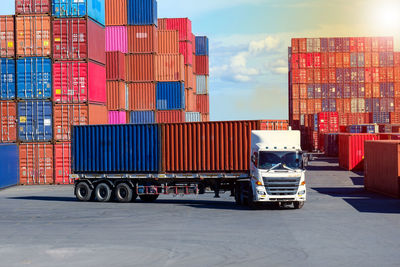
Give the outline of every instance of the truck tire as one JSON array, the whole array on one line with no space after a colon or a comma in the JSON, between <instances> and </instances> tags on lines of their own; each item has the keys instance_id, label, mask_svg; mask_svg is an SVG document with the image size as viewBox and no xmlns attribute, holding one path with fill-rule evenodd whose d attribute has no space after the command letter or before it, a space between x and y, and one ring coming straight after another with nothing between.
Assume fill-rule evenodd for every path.
<instances>
[{"instance_id":1,"label":"truck tire","mask_svg":"<svg viewBox=\"0 0 400 267\"><path fill-rule=\"evenodd\" d=\"M236 205L240 205L239 206L243 204L242 202L241 193L241 187L239 183L236 183L235 186L235 201Z\"/></svg>"},{"instance_id":2,"label":"truck tire","mask_svg":"<svg viewBox=\"0 0 400 267\"><path fill-rule=\"evenodd\" d=\"M295 201L294 203L293 201L294 209L301 209L304 205L304 201Z\"/></svg>"},{"instance_id":3,"label":"truck tire","mask_svg":"<svg viewBox=\"0 0 400 267\"><path fill-rule=\"evenodd\" d=\"M96 201L101 202L108 202L111 198L112 192L109 186L105 183L101 183L97 185L95 189L95 197Z\"/></svg>"},{"instance_id":4,"label":"truck tire","mask_svg":"<svg viewBox=\"0 0 400 267\"><path fill-rule=\"evenodd\" d=\"M151 203L149 202L153 202L156 201L159 196L160 195L139 195L139 196L141 200L141 201Z\"/></svg>"},{"instance_id":5,"label":"truck tire","mask_svg":"<svg viewBox=\"0 0 400 267\"><path fill-rule=\"evenodd\" d=\"M127 203L132 201L133 194L133 190L132 189L128 184L124 183L121 183L117 185L115 189L115 198L118 202L123 203Z\"/></svg>"},{"instance_id":6,"label":"truck tire","mask_svg":"<svg viewBox=\"0 0 400 267\"><path fill-rule=\"evenodd\" d=\"M86 202L91 200L93 190L90 187L86 182L79 182L75 187L75 195L78 200Z\"/></svg>"}]
</instances>

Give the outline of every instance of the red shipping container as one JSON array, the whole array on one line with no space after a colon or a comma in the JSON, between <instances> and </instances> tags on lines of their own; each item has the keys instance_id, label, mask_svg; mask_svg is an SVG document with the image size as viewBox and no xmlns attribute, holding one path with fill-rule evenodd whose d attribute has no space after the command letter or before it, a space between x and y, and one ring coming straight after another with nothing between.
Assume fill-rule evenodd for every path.
<instances>
[{"instance_id":1,"label":"red shipping container","mask_svg":"<svg viewBox=\"0 0 400 267\"><path fill-rule=\"evenodd\" d=\"M184 79L185 84L185 88L189 88L193 89L194 87L195 78L196 78L193 72L193 70L192 66L188 65L185 65L184 70L185 68L185 81Z\"/></svg>"},{"instance_id":2,"label":"red shipping container","mask_svg":"<svg viewBox=\"0 0 400 267\"><path fill-rule=\"evenodd\" d=\"M184 81L185 77L184 66L184 62L183 55L179 54L160 54L156 56L156 61L155 65L156 69L156 74L157 72L156 79L158 81L163 81L167 82L172 81Z\"/></svg>"},{"instance_id":3,"label":"red shipping container","mask_svg":"<svg viewBox=\"0 0 400 267\"><path fill-rule=\"evenodd\" d=\"M300 83L300 70L298 69L293 69L293 70L289 72L289 78L291 78L291 82L289 83Z\"/></svg>"},{"instance_id":4,"label":"red shipping container","mask_svg":"<svg viewBox=\"0 0 400 267\"><path fill-rule=\"evenodd\" d=\"M365 37L364 40L365 40L364 49L365 52L371 52L372 50L372 38L368 37Z\"/></svg>"},{"instance_id":5,"label":"red shipping container","mask_svg":"<svg viewBox=\"0 0 400 267\"><path fill-rule=\"evenodd\" d=\"M292 54L291 57L291 69L298 69L299 67L299 54Z\"/></svg>"},{"instance_id":6,"label":"red shipping container","mask_svg":"<svg viewBox=\"0 0 400 267\"><path fill-rule=\"evenodd\" d=\"M378 140L378 135L374 134L339 134L339 166L344 169L349 171L354 170L363 170L364 158L364 142L368 140Z\"/></svg>"},{"instance_id":7,"label":"red shipping container","mask_svg":"<svg viewBox=\"0 0 400 267\"><path fill-rule=\"evenodd\" d=\"M307 114L314 114L315 112L315 104L314 99L308 99L307 102Z\"/></svg>"},{"instance_id":8,"label":"red shipping container","mask_svg":"<svg viewBox=\"0 0 400 267\"><path fill-rule=\"evenodd\" d=\"M365 86L365 98L372 98L372 84L370 83L366 83Z\"/></svg>"},{"instance_id":9,"label":"red shipping container","mask_svg":"<svg viewBox=\"0 0 400 267\"><path fill-rule=\"evenodd\" d=\"M305 38L300 38L299 41L299 53L306 53L307 51L307 39Z\"/></svg>"},{"instance_id":10,"label":"red shipping container","mask_svg":"<svg viewBox=\"0 0 400 267\"><path fill-rule=\"evenodd\" d=\"M364 56L364 66L367 68L372 67L372 54L370 53L365 53Z\"/></svg>"},{"instance_id":11,"label":"red shipping container","mask_svg":"<svg viewBox=\"0 0 400 267\"><path fill-rule=\"evenodd\" d=\"M17 118L16 103L11 101L0 101L0 142L3 143L9 143L16 142L17 140Z\"/></svg>"},{"instance_id":12,"label":"red shipping container","mask_svg":"<svg viewBox=\"0 0 400 267\"><path fill-rule=\"evenodd\" d=\"M328 53L321 53L321 68L328 68L329 66L329 60Z\"/></svg>"},{"instance_id":13,"label":"red shipping container","mask_svg":"<svg viewBox=\"0 0 400 267\"><path fill-rule=\"evenodd\" d=\"M128 53L155 53L158 51L157 46L158 48L157 33L157 29L155 25L137 25L135 26L127 26L128 36Z\"/></svg>"},{"instance_id":14,"label":"red shipping container","mask_svg":"<svg viewBox=\"0 0 400 267\"><path fill-rule=\"evenodd\" d=\"M351 66L351 60L350 53L343 53L343 67L346 68L350 68Z\"/></svg>"},{"instance_id":15,"label":"red shipping container","mask_svg":"<svg viewBox=\"0 0 400 267\"><path fill-rule=\"evenodd\" d=\"M380 81L380 68L372 68L372 81L375 83L379 83Z\"/></svg>"},{"instance_id":16,"label":"red shipping container","mask_svg":"<svg viewBox=\"0 0 400 267\"><path fill-rule=\"evenodd\" d=\"M299 83L307 83L307 70L305 69L300 69L299 74Z\"/></svg>"},{"instance_id":17,"label":"red shipping container","mask_svg":"<svg viewBox=\"0 0 400 267\"><path fill-rule=\"evenodd\" d=\"M116 80L116 81L120 80L125 81L126 77L125 76L125 64L126 66L125 60L125 56L123 53L119 52L106 52L106 79L109 80Z\"/></svg>"},{"instance_id":18,"label":"red shipping container","mask_svg":"<svg viewBox=\"0 0 400 267\"><path fill-rule=\"evenodd\" d=\"M329 74L329 83L331 83L335 84L336 82L336 69L332 68L334 69L329 69L328 76Z\"/></svg>"},{"instance_id":19,"label":"red shipping container","mask_svg":"<svg viewBox=\"0 0 400 267\"><path fill-rule=\"evenodd\" d=\"M365 50L365 39L364 37L361 37L357 38L357 51L360 52L364 52Z\"/></svg>"},{"instance_id":20,"label":"red shipping container","mask_svg":"<svg viewBox=\"0 0 400 267\"><path fill-rule=\"evenodd\" d=\"M178 123L185 122L185 113L184 111L176 110L172 110L168 111L157 111L156 116L156 122L159 123Z\"/></svg>"},{"instance_id":21,"label":"red shipping container","mask_svg":"<svg viewBox=\"0 0 400 267\"><path fill-rule=\"evenodd\" d=\"M314 68L314 62L313 53L307 53L306 56L306 67L309 68Z\"/></svg>"},{"instance_id":22,"label":"red shipping container","mask_svg":"<svg viewBox=\"0 0 400 267\"><path fill-rule=\"evenodd\" d=\"M294 84L292 85L291 98L294 99L299 99L300 89L300 85L298 84Z\"/></svg>"},{"instance_id":23,"label":"red shipping container","mask_svg":"<svg viewBox=\"0 0 400 267\"><path fill-rule=\"evenodd\" d=\"M397 98L394 98L394 106L395 112L399 112L400 110L400 99L399 97L395 97Z\"/></svg>"},{"instance_id":24,"label":"red shipping container","mask_svg":"<svg viewBox=\"0 0 400 267\"><path fill-rule=\"evenodd\" d=\"M0 16L0 56L3 57L14 57L15 55L15 49L14 42L15 44L14 27L14 16Z\"/></svg>"},{"instance_id":25,"label":"red shipping container","mask_svg":"<svg viewBox=\"0 0 400 267\"><path fill-rule=\"evenodd\" d=\"M394 67L394 72L393 74L394 78L394 82L398 83L399 81L400 83L400 66L396 67Z\"/></svg>"},{"instance_id":26,"label":"red shipping container","mask_svg":"<svg viewBox=\"0 0 400 267\"><path fill-rule=\"evenodd\" d=\"M132 82L152 82L156 80L157 71L155 65L156 59L156 55L152 54L130 54L126 56L126 75L127 81Z\"/></svg>"},{"instance_id":27,"label":"red shipping container","mask_svg":"<svg viewBox=\"0 0 400 267\"><path fill-rule=\"evenodd\" d=\"M322 100L320 99L315 99L314 103L315 105L315 113L323 112L322 111Z\"/></svg>"},{"instance_id":28,"label":"red shipping container","mask_svg":"<svg viewBox=\"0 0 400 267\"><path fill-rule=\"evenodd\" d=\"M300 114L302 115L307 113L307 100L300 100L299 105L300 105L299 110L300 108Z\"/></svg>"},{"instance_id":29,"label":"red shipping container","mask_svg":"<svg viewBox=\"0 0 400 267\"><path fill-rule=\"evenodd\" d=\"M371 40L371 51L374 52L379 52L379 41L378 37L372 37Z\"/></svg>"},{"instance_id":30,"label":"red shipping container","mask_svg":"<svg viewBox=\"0 0 400 267\"><path fill-rule=\"evenodd\" d=\"M193 61L193 55L192 50L193 50L192 46L192 42L185 41L181 41L180 43L179 41L179 53L183 55L184 57L184 64L187 65L192 65Z\"/></svg>"},{"instance_id":31,"label":"red shipping container","mask_svg":"<svg viewBox=\"0 0 400 267\"><path fill-rule=\"evenodd\" d=\"M351 111L351 99L344 99L343 103L343 107L344 113L350 113Z\"/></svg>"},{"instance_id":32,"label":"red shipping container","mask_svg":"<svg viewBox=\"0 0 400 267\"><path fill-rule=\"evenodd\" d=\"M49 184L54 184L53 159L53 145L46 143L30 143L28 144L19 144L19 156L20 178L20 184L24 185Z\"/></svg>"},{"instance_id":33,"label":"red shipping container","mask_svg":"<svg viewBox=\"0 0 400 267\"><path fill-rule=\"evenodd\" d=\"M394 96L396 97L400 97L400 83L394 83Z\"/></svg>"},{"instance_id":34,"label":"red shipping container","mask_svg":"<svg viewBox=\"0 0 400 267\"><path fill-rule=\"evenodd\" d=\"M350 52L357 52L358 46L358 39L356 37L352 37L351 39L350 37Z\"/></svg>"},{"instance_id":35,"label":"red shipping container","mask_svg":"<svg viewBox=\"0 0 400 267\"><path fill-rule=\"evenodd\" d=\"M400 65L400 52L394 52L394 66L399 67Z\"/></svg>"},{"instance_id":36,"label":"red shipping container","mask_svg":"<svg viewBox=\"0 0 400 267\"><path fill-rule=\"evenodd\" d=\"M155 110L156 106L156 83L132 83L128 85L129 105L130 109L134 111L138 111Z\"/></svg>"},{"instance_id":37,"label":"red shipping container","mask_svg":"<svg viewBox=\"0 0 400 267\"><path fill-rule=\"evenodd\" d=\"M161 30L178 30L179 34L179 40L182 41L191 41L192 37L192 24L189 18L164 18L162 19L158 19L158 28Z\"/></svg>"},{"instance_id":38,"label":"red shipping container","mask_svg":"<svg viewBox=\"0 0 400 267\"><path fill-rule=\"evenodd\" d=\"M392 67L388 67L384 69L386 69L386 82L393 83L395 81L394 78L394 68Z\"/></svg>"},{"instance_id":39,"label":"red shipping container","mask_svg":"<svg viewBox=\"0 0 400 267\"><path fill-rule=\"evenodd\" d=\"M194 56L196 57L195 72L198 75L209 75L209 60L208 56Z\"/></svg>"},{"instance_id":40,"label":"red shipping container","mask_svg":"<svg viewBox=\"0 0 400 267\"><path fill-rule=\"evenodd\" d=\"M329 68L335 68L336 66L336 53L329 53L328 56L328 64Z\"/></svg>"},{"instance_id":41,"label":"red shipping container","mask_svg":"<svg viewBox=\"0 0 400 267\"><path fill-rule=\"evenodd\" d=\"M196 98L196 102L197 110L195 111L208 114L209 112L209 95L197 95Z\"/></svg>"},{"instance_id":42,"label":"red shipping container","mask_svg":"<svg viewBox=\"0 0 400 267\"><path fill-rule=\"evenodd\" d=\"M338 114L337 112L320 112L322 113L318 113L318 125L319 133L325 133L329 132L331 133L338 132L339 127L339 123Z\"/></svg>"},{"instance_id":43,"label":"red shipping container","mask_svg":"<svg viewBox=\"0 0 400 267\"><path fill-rule=\"evenodd\" d=\"M314 83L314 70L312 69L307 69L306 71L307 79L307 83L311 84Z\"/></svg>"},{"instance_id":44,"label":"red shipping container","mask_svg":"<svg viewBox=\"0 0 400 267\"><path fill-rule=\"evenodd\" d=\"M295 116L296 115L300 114L300 109L299 111L300 105L300 100L293 100L292 103L292 112Z\"/></svg>"},{"instance_id":45,"label":"red shipping container","mask_svg":"<svg viewBox=\"0 0 400 267\"><path fill-rule=\"evenodd\" d=\"M344 111L344 99L336 99L336 111L339 113L343 113Z\"/></svg>"},{"instance_id":46,"label":"red shipping container","mask_svg":"<svg viewBox=\"0 0 400 267\"><path fill-rule=\"evenodd\" d=\"M303 68L301 69L307 68L307 54L303 53L299 53L301 54L298 54L299 66L299 68Z\"/></svg>"},{"instance_id":47,"label":"red shipping container","mask_svg":"<svg viewBox=\"0 0 400 267\"><path fill-rule=\"evenodd\" d=\"M370 68L365 68L365 73L364 77L365 79L365 83L371 83L373 80L372 73L372 69Z\"/></svg>"},{"instance_id":48,"label":"red shipping container","mask_svg":"<svg viewBox=\"0 0 400 267\"><path fill-rule=\"evenodd\" d=\"M343 53L336 53L335 62L336 69L337 68L342 68L343 66Z\"/></svg>"},{"instance_id":49,"label":"red shipping container","mask_svg":"<svg viewBox=\"0 0 400 267\"><path fill-rule=\"evenodd\" d=\"M51 56L51 20L50 16L46 15L35 15L31 16L16 16L16 26L15 26L17 34L16 37L16 48L17 56L22 57L47 57Z\"/></svg>"},{"instance_id":50,"label":"red shipping container","mask_svg":"<svg viewBox=\"0 0 400 267\"><path fill-rule=\"evenodd\" d=\"M299 39L295 38L292 38L291 41L292 54L295 54L299 52Z\"/></svg>"},{"instance_id":51,"label":"red shipping container","mask_svg":"<svg viewBox=\"0 0 400 267\"><path fill-rule=\"evenodd\" d=\"M50 0L15 0L15 13L19 15L23 14L27 15L32 14L50 14L51 12L51 5L52 1Z\"/></svg>"},{"instance_id":52,"label":"red shipping container","mask_svg":"<svg viewBox=\"0 0 400 267\"><path fill-rule=\"evenodd\" d=\"M107 97L107 109L110 111L114 111L129 110L128 95L128 90L127 86L125 82L117 81L107 81L106 83Z\"/></svg>"},{"instance_id":53,"label":"red shipping container","mask_svg":"<svg viewBox=\"0 0 400 267\"><path fill-rule=\"evenodd\" d=\"M390 115L390 123L395 124L400 124L400 109L395 110L395 112L391 112ZM397 127L395 131L395 126L394 127L393 125L392 131L398 133L400 133L400 127L398 126L396 126Z\"/></svg>"},{"instance_id":54,"label":"red shipping container","mask_svg":"<svg viewBox=\"0 0 400 267\"><path fill-rule=\"evenodd\" d=\"M381 67L383 68L379 68L379 82L386 82L387 80L387 68Z\"/></svg>"},{"instance_id":55,"label":"red shipping container","mask_svg":"<svg viewBox=\"0 0 400 267\"><path fill-rule=\"evenodd\" d=\"M53 19L52 23L53 27L53 58L56 60L85 60L90 59L102 64L106 64L105 45L105 28L89 18L62 18L60 19Z\"/></svg>"},{"instance_id":56,"label":"red shipping container","mask_svg":"<svg viewBox=\"0 0 400 267\"><path fill-rule=\"evenodd\" d=\"M387 41L388 41L386 37L378 37L378 41L379 49L380 52L386 52L388 47L388 45Z\"/></svg>"},{"instance_id":57,"label":"red shipping container","mask_svg":"<svg viewBox=\"0 0 400 267\"><path fill-rule=\"evenodd\" d=\"M63 143L58 143L54 145L54 179L54 183L59 185L62 184L74 184L74 179L71 179L69 176L71 172L71 145L68 141Z\"/></svg>"},{"instance_id":58,"label":"red shipping container","mask_svg":"<svg viewBox=\"0 0 400 267\"><path fill-rule=\"evenodd\" d=\"M106 103L106 71L105 67L94 62L89 61L88 63L84 62L70 61L60 61L53 64L53 97L55 102L68 103L82 103L86 102L97 103Z\"/></svg>"},{"instance_id":59,"label":"red shipping container","mask_svg":"<svg viewBox=\"0 0 400 267\"><path fill-rule=\"evenodd\" d=\"M321 83L324 84L328 83L329 81L329 70L327 69L321 69Z\"/></svg>"},{"instance_id":60,"label":"red shipping container","mask_svg":"<svg viewBox=\"0 0 400 267\"><path fill-rule=\"evenodd\" d=\"M378 83L373 83L372 86L372 97L375 98L379 98L380 96L380 84Z\"/></svg>"},{"instance_id":61,"label":"red shipping container","mask_svg":"<svg viewBox=\"0 0 400 267\"><path fill-rule=\"evenodd\" d=\"M299 88L300 92L300 98L303 99L307 99L307 85L305 84L300 84Z\"/></svg>"},{"instance_id":62,"label":"red shipping container","mask_svg":"<svg viewBox=\"0 0 400 267\"><path fill-rule=\"evenodd\" d=\"M314 69L314 83L319 84L321 83L321 70L319 69Z\"/></svg>"},{"instance_id":63,"label":"red shipping container","mask_svg":"<svg viewBox=\"0 0 400 267\"><path fill-rule=\"evenodd\" d=\"M372 68L373 67L378 67L380 66L379 57L379 53L377 52L373 52L371 55Z\"/></svg>"}]
</instances>

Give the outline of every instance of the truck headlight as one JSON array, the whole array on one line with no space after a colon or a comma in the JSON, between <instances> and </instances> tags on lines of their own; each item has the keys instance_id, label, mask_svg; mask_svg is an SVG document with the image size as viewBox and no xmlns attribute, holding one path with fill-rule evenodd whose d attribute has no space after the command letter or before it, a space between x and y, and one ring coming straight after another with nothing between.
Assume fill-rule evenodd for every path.
<instances>
[{"instance_id":1,"label":"truck headlight","mask_svg":"<svg viewBox=\"0 0 400 267\"><path fill-rule=\"evenodd\" d=\"M300 191L299 190L298 195L303 195L307 192L304 190Z\"/></svg>"},{"instance_id":2,"label":"truck headlight","mask_svg":"<svg viewBox=\"0 0 400 267\"><path fill-rule=\"evenodd\" d=\"M263 191L261 191L257 190L257 194L260 195L265 195L267 194Z\"/></svg>"}]
</instances>

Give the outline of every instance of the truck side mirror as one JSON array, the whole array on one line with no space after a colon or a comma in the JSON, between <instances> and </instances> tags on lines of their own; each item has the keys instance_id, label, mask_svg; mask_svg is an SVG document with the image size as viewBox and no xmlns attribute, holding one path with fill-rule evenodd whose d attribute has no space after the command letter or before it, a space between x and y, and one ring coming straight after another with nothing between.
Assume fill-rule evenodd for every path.
<instances>
[{"instance_id":1,"label":"truck side mirror","mask_svg":"<svg viewBox=\"0 0 400 267\"><path fill-rule=\"evenodd\" d=\"M307 167L308 165L308 156L305 152L303 155L302 153L302 162L303 168Z\"/></svg>"},{"instance_id":2,"label":"truck side mirror","mask_svg":"<svg viewBox=\"0 0 400 267\"><path fill-rule=\"evenodd\" d=\"M256 167L258 165L258 161L257 154L256 152L251 156L251 160Z\"/></svg>"}]
</instances>

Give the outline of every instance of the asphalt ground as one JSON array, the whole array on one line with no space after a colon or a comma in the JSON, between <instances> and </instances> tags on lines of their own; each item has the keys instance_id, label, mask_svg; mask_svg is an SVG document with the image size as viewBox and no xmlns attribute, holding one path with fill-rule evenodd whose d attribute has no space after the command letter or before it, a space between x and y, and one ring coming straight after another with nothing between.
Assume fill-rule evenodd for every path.
<instances>
[{"instance_id":1,"label":"asphalt ground","mask_svg":"<svg viewBox=\"0 0 400 267\"><path fill-rule=\"evenodd\" d=\"M214 199L212 194L180 197L162 196L154 203L144 203L139 200L134 203L84 203L75 201L72 186L36 186L14 187L0 191L0 266L116 266L299 266L400 266L400 201L363 191L363 177L355 173L340 170L335 162L327 159L312 162L307 173L308 200L302 210L268 208L255 210L235 206L233 199L226 193L219 199Z\"/></svg>"}]
</instances>

